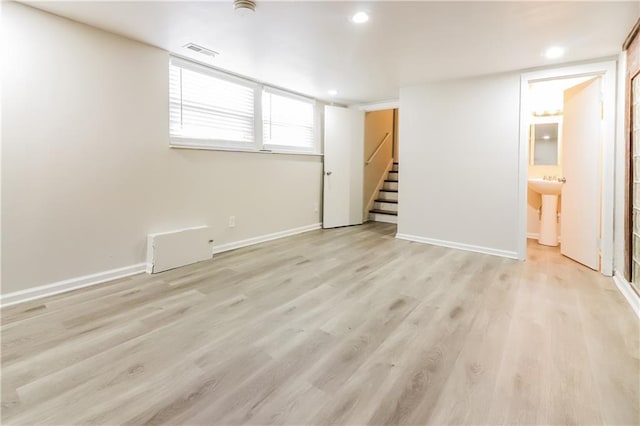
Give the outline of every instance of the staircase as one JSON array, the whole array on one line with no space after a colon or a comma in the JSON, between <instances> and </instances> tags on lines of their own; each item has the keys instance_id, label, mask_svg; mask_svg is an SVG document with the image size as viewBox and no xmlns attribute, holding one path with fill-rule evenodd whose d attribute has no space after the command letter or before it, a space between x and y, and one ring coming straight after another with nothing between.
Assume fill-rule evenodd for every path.
<instances>
[{"instance_id":1,"label":"staircase","mask_svg":"<svg viewBox=\"0 0 640 426\"><path fill-rule=\"evenodd\" d=\"M398 163L394 162L392 168L388 173L387 178L384 182L382 187L379 191L373 207L369 212L369 220L373 221L391 223L397 223L398 201Z\"/></svg>"}]
</instances>

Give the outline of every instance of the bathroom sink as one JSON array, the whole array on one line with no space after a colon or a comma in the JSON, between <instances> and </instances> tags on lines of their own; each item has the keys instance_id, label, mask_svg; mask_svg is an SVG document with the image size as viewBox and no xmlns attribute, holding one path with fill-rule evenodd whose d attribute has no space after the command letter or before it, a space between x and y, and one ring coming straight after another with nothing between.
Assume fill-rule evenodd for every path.
<instances>
[{"instance_id":1,"label":"bathroom sink","mask_svg":"<svg viewBox=\"0 0 640 426\"><path fill-rule=\"evenodd\" d=\"M541 195L540 222L540 227L538 243L549 246L558 246L557 226L558 210L557 212L558 200L558 196L561 194L564 178L563 181L539 179L528 179L528 187Z\"/></svg>"},{"instance_id":2,"label":"bathroom sink","mask_svg":"<svg viewBox=\"0 0 640 426\"><path fill-rule=\"evenodd\" d=\"M558 195L561 193L563 182L559 181L539 179L529 179L528 182L529 188L538 193L542 195Z\"/></svg>"}]
</instances>

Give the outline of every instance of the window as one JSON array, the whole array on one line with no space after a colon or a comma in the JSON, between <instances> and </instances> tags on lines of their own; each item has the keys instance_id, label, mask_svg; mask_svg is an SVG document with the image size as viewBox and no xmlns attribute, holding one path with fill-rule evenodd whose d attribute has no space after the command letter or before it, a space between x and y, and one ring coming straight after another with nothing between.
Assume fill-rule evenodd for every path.
<instances>
[{"instance_id":1,"label":"window","mask_svg":"<svg viewBox=\"0 0 640 426\"><path fill-rule=\"evenodd\" d=\"M171 145L182 147L259 151L316 153L318 145L315 128L315 101L232 76L182 59L171 58L169 67L170 133Z\"/></svg>"},{"instance_id":2,"label":"window","mask_svg":"<svg viewBox=\"0 0 640 426\"><path fill-rule=\"evenodd\" d=\"M314 151L314 106L313 101L275 93L270 90L264 90L262 94L263 140L265 148L298 150L307 151Z\"/></svg>"},{"instance_id":3,"label":"window","mask_svg":"<svg viewBox=\"0 0 640 426\"><path fill-rule=\"evenodd\" d=\"M231 146L249 148L254 147L254 99L255 85L238 83L199 66L173 59L170 64L170 136L188 144L197 141L200 145L219 146Z\"/></svg>"}]
</instances>

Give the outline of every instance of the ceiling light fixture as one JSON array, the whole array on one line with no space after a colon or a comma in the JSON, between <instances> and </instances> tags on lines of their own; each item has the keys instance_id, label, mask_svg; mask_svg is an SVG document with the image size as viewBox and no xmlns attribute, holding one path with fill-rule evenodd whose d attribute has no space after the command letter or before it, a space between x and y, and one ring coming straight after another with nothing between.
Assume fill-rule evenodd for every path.
<instances>
[{"instance_id":1,"label":"ceiling light fixture","mask_svg":"<svg viewBox=\"0 0 640 426\"><path fill-rule=\"evenodd\" d=\"M328 89L328 93L330 96L334 96L338 94L337 90L333 89L329 90Z\"/></svg>"},{"instance_id":2,"label":"ceiling light fixture","mask_svg":"<svg viewBox=\"0 0 640 426\"><path fill-rule=\"evenodd\" d=\"M245 15L250 14L255 12L256 2L252 0L234 0L233 3L235 11L241 15Z\"/></svg>"},{"instance_id":3,"label":"ceiling light fixture","mask_svg":"<svg viewBox=\"0 0 640 426\"><path fill-rule=\"evenodd\" d=\"M553 46L548 48L545 52L545 57L549 59L556 59L561 57L564 55L565 49L561 47L557 46Z\"/></svg>"},{"instance_id":4,"label":"ceiling light fixture","mask_svg":"<svg viewBox=\"0 0 640 426\"><path fill-rule=\"evenodd\" d=\"M358 24L364 23L368 21L369 20L369 16L366 12L360 11L353 15L351 19L352 22Z\"/></svg>"}]
</instances>

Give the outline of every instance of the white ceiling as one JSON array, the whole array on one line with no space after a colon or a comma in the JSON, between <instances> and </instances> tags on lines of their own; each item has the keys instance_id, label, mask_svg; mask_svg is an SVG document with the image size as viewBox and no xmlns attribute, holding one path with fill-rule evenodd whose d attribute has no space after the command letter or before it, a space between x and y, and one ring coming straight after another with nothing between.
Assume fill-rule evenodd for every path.
<instances>
[{"instance_id":1,"label":"white ceiling","mask_svg":"<svg viewBox=\"0 0 640 426\"><path fill-rule=\"evenodd\" d=\"M26 2L32 6L144 42L189 57L182 45L192 42L219 52L220 56L209 62L217 67L321 99L329 99L328 89L337 89L336 101L350 103L369 102L398 98L398 88L430 81L523 69L557 63L597 58L617 54L626 36L640 15L640 2L636 0L617 2L401 2L397 1L379 2L289 2L257 1L257 10L253 16L241 16L234 12L231 0L202 2L179 1L115 2ZM566 47L565 57L552 61L544 58L543 53L550 44ZM371 17L369 22L359 25L350 22L349 17L358 10L366 10Z\"/></svg>"}]
</instances>

